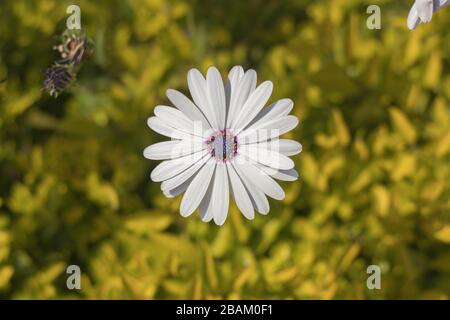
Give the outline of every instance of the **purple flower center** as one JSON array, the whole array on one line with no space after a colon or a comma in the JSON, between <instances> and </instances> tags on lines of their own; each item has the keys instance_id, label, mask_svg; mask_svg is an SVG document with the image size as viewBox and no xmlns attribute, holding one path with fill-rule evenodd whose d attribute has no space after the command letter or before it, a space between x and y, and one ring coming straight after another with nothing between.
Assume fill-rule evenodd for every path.
<instances>
[{"instance_id":1,"label":"purple flower center","mask_svg":"<svg viewBox=\"0 0 450 320\"><path fill-rule=\"evenodd\" d=\"M237 137L232 134L229 129L220 130L215 132L208 138L207 143L209 150L211 154L217 161L221 162L225 162L229 161L234 157L237 152L237 148L238 144L237 141Z\"/></svg>"}]
</instances>

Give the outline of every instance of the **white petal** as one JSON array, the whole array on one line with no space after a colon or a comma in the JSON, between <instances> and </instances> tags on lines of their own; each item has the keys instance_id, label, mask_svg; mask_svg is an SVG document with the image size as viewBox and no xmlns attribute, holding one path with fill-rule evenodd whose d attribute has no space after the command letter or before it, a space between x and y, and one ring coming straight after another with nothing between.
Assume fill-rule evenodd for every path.
<instances>
[{"instance_id":1,"label":"white petal","mask_svg":"<svg viewBox=\"0 0 450 320\"><path fill-rule=\"evenodd\" d=\"M225 88L226 100L227 109L226 120L226 127L231 123L229 120L230 116L232 118L236 110L235 103L237 98L237 94L240 86L241 81L244 76L244 69L240 66L235 66L229 71L227 83ZM231 107L231 100L234 104L233 109Z\"/></svg>"},{"instance_id":2,"label":"white petal","mask_svg":"<svg viewBox=\"0 0 450 320\"><path fill-rule=\"evenodd\" d=\"M262 190L257 187L254 182L251 181L241 170L237 163L233 162L232 165L238 175L242 181L252 201L253 206L261 214L265 215L269 212L270 208L269 203L267 199Z\"/></svg>"},{"instance_id":3,"label":"white petal","mask_svg":"<svg viewBox=\"0 0 450 320\"><path fill-rule=\"evenodd\" d=\"M254 70L250 69L244 75L244 76L237 86L236 94L232 94L230 102L229 115L227 118L227 127L234 128L236 123L239 118L238 117L243 105L244 105L250 95L254 92L256 85L257 75Z\"/></svg>"},{"instance_id":4,"label":"white petal","mask_svg":"<svg viewBox=\"0 0 450 320\"><path fill-rule=\"evenodd\" d=\"M202 123L204 130L211 128L211 126L202 112L192 101L179 91L171 89L168 89L166 94L169 99L174 105L177 108L182 112L189 118L194 122L199 121Z\"/></svg>"},{"instance_id":5,"label":"white petal","mask_svg":"<svg viewBox=\"0 0 450 320\"><path fill-rule=\"evenodd\" d=\"M296 181L298 178L298 174L296 170L295 169L283 170L279 170L275 169L259 164L257 164L258 168L259 168L272 177L279 180L286 181Z\"/></svg>"},{"instance_id":6,"label":"white petal","mask_svg":"<svg viewBox=\"0 0 450 320\"><path fill-rule=\"evenodd\" d=\"M179 186L190 178L195 174L196 174L199 169L210 159L210 155L208 154L195 163L194 163L179 174L174 176L171 178L162 182L161 185L161 189L162 191L166 191L171 190Z\"/></svg>"},{"instance_id":7,"label":"white petal","mask_svg":"<svg viewBox=\"0 0 450 320\"><path fill-rule=\"evenodd\" d=\"M155 160L159 160L172 159L180 157L200 151L207 147L201 140L195 139L190 140L180 140L166 141L154 144L147 147L144 151L144 156L148 159Z\"/></svg>"},{"instance_id":8,"label":"white petal","mask_svg":"<svg viewBox=\"0 0 450 320\"><path fill-rule=\"evenodd\" d=\"M407 25L410 30L414 30L420 23L420 19L418 14L416 4L414 3L409 13L407 20Z\"/></svg>"},{"instance_id":9,"label":"white petal","mask_svg":"<svg viewBox=\"0 0 450 320\"><path fill-rule=\"evenodd\" d=\"M289 114L293 107L293 100L285 98L287 99L282 99L277 101L273 103L267 107L262 109L259 113L249 124L246 129L246 130L252 127L253 125L258 126L268 121L286 116Z\"/></svg>"},{"instance_id":10,"label":"white petal","mask_svg":"<svg viewBox=\"0 0 450 320\"><path fill-rule=\"evenodd\" d=\"M205 194L211 180L212 175L216 166L215 160L209 160L200 170L192 181L183 197L180 208L180 214L184 217L186 217L193 213L199 205Z\"/></svg>"},{"instance_id":11,"label":"white petal","mask_svg":"<svg viewBox=\"0 0 450 320\"><path fill-rule=\"evenodd\" d=\"M207 222L214 218L214 222L218 225L223 225L226 219L228 211L229 203L229 191L228 178L225 164L221 163L216 165L216 169L210 184L206 193L200 204L200 213L202 221Z\"/></svg>"},{"instance_id":12,"label":"white petal","mask_svg":"<svg viewBox=\"0 0 450 320\"><path fill-rule=\"evenodd\" d=\"M279 139L279 152L287 156L291 156L299 154L302 150L302 145L298 142L294 140L286 139Z\"/></svg>"},{"instance_id":13,"label":"white petal","mask_svg":"<svg viewBox=\"0 0 450 320\"><path fill-rule=\"evenodd\" d=\"M207 85L207 89L209 100L210 106L212 106L217 119L219 128L224 128L225 124L226 110L226 106L225 91L222 78L216 67L211 67L208 69L206 81Z\"/></svg>"},{"instance_id":14,"label":"white petal","mask_svg":"<svg viewBox=\"0 0 450 320\"><path fill-rule=\"evenodd\" d=\"M207 149L182 157L161 162L159 165L155 167L151 173L151 177L152 181L157 182L163 181L171 178L179 174L188 168L207 155L208 151Z\"/></svg>"},{"instance_id":15,"label":"white petal","mask_svg":"<svg viewBox=\"0 0 450 320\"><path fill-rule=\"evenodd\" d=\"M294 129L298 124L298 119L294 116L290 115L288 116L274 119L263 123L259 126L252 126L252 128L245 130L238 135L239 144L247 144L254 143L259 141L263 141L275 138Z\"/></svg>"},{"instance_id":16,"label":"white petal","mask_svg":"<svg viewBox=\"0 0 450 320\"><path fill-rule=\"evenodd\" d=\"M191 120L185 115L180 111L178 109L166 106L157 106L154 108L154 112L157 117L163 121L168 125L179 130L196 136L203 137L204 133L201 126L195 126L193 121ZM197 124L201 124L198 121Z\"/></svg>"},{"instance_id":17,"label":"white petal","mask_svg":"<svg viewBox=\"0 0 450 320\"><path fill-rule=\"evenodd\" d=\"M192 135L188 133L179 130L170 126L163 121L159 118L153 116L153 117L148 118L147 123L150 128L154 131L162 135L175 139L194 139L196 138Z\"/></svg>"},{"instance_id":18,"label":"white petal","mask_svg":"<svg viewBox=\"0 0 450 320\"><path fill-rule=\"evenodd\" d=\"M214 209L212 205L211 206L212 200L212 194L214 185L215 175L215 174L211 177L211 181L207 190L201 202L199 207L201 220L204 222L209 222L213 219L214 213Z\"/></svg>"},{"instance_id":19,"label":"white petal","mask_svg":"<svg viewBox=\"0 0 450 320\"><path fill-rule=\"evenodd\" d=\"M218 163L216 168L213 191L211 200L211 204L214 209L214 222L218 225L223 225L226 219L228 213L229 203L229 189L228 176L226 166L226 164L222 163Z\"/></svg>"},{"instance_id":20,"label":"white petal","mask_svg":"<svg viewBox=\"0 0 450 320\"><path fill-rule=\"evenodd\" d=\"M287 139L282 139L274 138L276 139L266 140L249 144L244 144L244 146L248 146L262 148L278 152L286 156L292 156L298 154L302 151L302 145L298 142L293 140Z\"/></svg>"},{"instance_id":21,"label":"white petal","mask_svg":"<svg viewBox=\"0 0 450 320\"><path fill-rule=\"evenodd\" d=\"M263 171L258 168L252 164L237 164L237 166L243 174L268 196L275 199L280 200L284 199L285 195L283 190L275 180L274 180Z\"/></svg>"},{"instance_id":22,"label":"white petal","mask_svg":"<svg viewBox=\"0 0 450 320\"><path fill-rule=\"evenodd\" d=\"M194 101L206 117L212 128L219 129L217 119L214 111L212 107L209 102L206 85L206 81L200 72L196 69L191 69L188 73L188 85L189 89Z\"/></svg>"},{"instance_id":23,"label":"white petal","mask_svg":"<svg viewBox=\"0 0 450 320\"><path fill-rule=\"evenodd\" d=\"M433 12L433 0L418 0L414 3L418 6L416 6L418 14L420 18L423 22L430 22L432 18Z\"/></svg>"},{"instance_id":24,"label":"white petal","mask_svg":"<svg viewBox=\"0 0 450 320\"><path fill-rule=\"evenodd\" d=\"M237 134L250 123L265 105L270 97L272 92L273 86L272 81L265 81L252 93L243 106L238 116L236 121L233 126L234 131Z\"/></svg>"},{"instance_id":25,"label":"white petal","mask_svg":"<svg viewBox=\"0 0 450 320\"><path fill-rule=\"evenodd\" d=\"M231 190L236 204L239 209L246 218L250 220L254 219L255 213L254 215L254 210L252 202L245 187L237 173L232 165L227 165L228 173L231 185Z\"/></svg>"},{"instance_id":26,"label":"white petal","mask_svg":"<svg viewBox=\"0 0 450 320\"><path fill-rule=\"evenodd\" d=\"M296 170L294 169L291 169L287 170L279 170L275 173L270 175L273 177L273 178L284 181L296 181L298 178L298 174Z\"/></svg>"},{"instance_id":27,"label":"white petal","mask_svg":"<svg viewBox=\"0 0 450 320\"><path fill-rule=\"evenodd\" d=\"M230 71L228 75L227 84L226 82L225 91L226 100L227 112L226 117L228 118L230 114L229 112L230 110L230 103L232 96L236 96L238 86L240 82L244 75L244 71L242 67L240 66L234 66ZM236 99L235 97L232 99Z\"/></svg>"},{"instance_id":28,"label":"white petal","mask_svg":"<svg viewBox=\"0 0 450 320\"><path fill-rule=\"evenodd\" d=\"M238 153L245 156L254 161L270 167L272 168L286 170L292 169L295 165L292 159L278 152L274 151L264 148L260 148L253 145L241 145L239 149Z\"/></svg>"},{"instance_id":29,"label":"white petal","mask_svg":"<svg viewBox=\"0 0 450 320\"><path fill-rule=\"evenodd\" d=\"M178 186L172 189L163 190L163 194L168 198L173 198L186 191L192 180L194 176L192 176L184 182Z\"/></svg>"}]
</instances>

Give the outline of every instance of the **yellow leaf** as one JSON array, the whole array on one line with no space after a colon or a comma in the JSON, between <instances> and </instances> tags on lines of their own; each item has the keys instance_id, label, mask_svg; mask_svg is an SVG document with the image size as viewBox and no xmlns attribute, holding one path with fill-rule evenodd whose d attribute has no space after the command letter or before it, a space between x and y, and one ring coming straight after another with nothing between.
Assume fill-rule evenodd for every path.
<instances>
[{"instance_id":1,"label":"yellow leaf","mask_svg":"<svg viewBox=\"0 0 450 320\"><path fill-rule=\"evenodd\" d=\"M426 70L423 81L424 81L424 85L430 88L433 88L437 86L441 78L442 68L442 55L440 51L438 50L433 50L432 53L429 58L427 65L425 69Z\"/></svg>"},{"instance_id":2,"label":"yellow leaf","mask_svg":"<svg viewBox=\"0 0 450 320\"><path fill-rule=\"evenodd\" d=\"M439 125L439 126L446 127L450 126L450 117L448 109L448 105L446 99L442 97L438 97L435 101L433 106L432 115L433 121ZM450 80L449 83L450 85Z\"/></svg>"},{"instance_id":3,"label":"yellow leaf","mask_svg":"<svg viewBox=\"0 0 450 320\"><path fill-rule=\"evenodd\" d=\"M342 146L347 146L350 140L350 136L348 128L344 120L340 111L338 110L333 110L332 115L337 135L339 142Z\"/></svg>"},{"instance_id":4,"label":"yellow leaf","mask_svg":"<svg viewBox=\"0 0 450 320\"><path fill-rule=\"evenodd\" d=\"M395 108L391 108L389 111L391 118L391 120L396 130L405 141L410 144L414 143L416 141L417 137L416 131L414 127L405 115L399 109Z\"/></svg>"},{"instance_id":5,"label":"yellow leaf","mask_svg":"<svg viewBox=\"0 0 450 320\"><path fill-rule=\"evenodd\" d=\"M233 287L234 291L240 291L242 287L246 284L251 277L252 276L252 272L254 272L253 268L247 267L240 271L239 273L235 279L233 283Z\"/></svg>"},{"instance_id":6,"label":"yellow leaf","mask_svg":"<svg viewBox=\"0 0 450 320\"><path fill-rule=\"evenodd\" d=\"M439 181L428 184L425 187L422 191L421 196L424 200L431 202L435 201L441 194L444 189L445 185L446 184L442 181Z\"/></svg>"},{"instance_id":7,"label":"yellow leaf","mask_svg":"<svg viewBox=\"0 0 450 320\"><path fill-rule=\"evenodd\" d=\"M441 241L446 243L450 243L450 224L448 225L446 225L434 234L435 238Z\"/></svg>"},{"instance_id":8,"label":"yellow leaf","mask_svg":"<svg viewBox=\"0 0 450 320\"><path fill-rule=\"evenodd\" d=\"M326 149L330 149L335 147L338 142L337 136L331 135L327 135L323 133L319 133L315 135L315 143L320 146Z\"/></svg>"},{"instance_id":9,"label":"yellow leaf","mask_svg":"<svg viewBox=\"0 0 450 320\"><path fill-rule=\"evenodd\" d=\"M369 171L367 170L363 170L350 185L348 190L350 194L354 194L360 191L366 187L371 181L371 175Z\"/></svg>"},{"instance_id":10,"label":"yellow leaf","mask_svg":"<svg viewBox=\"0 0 450 320\"><path fill-rule=\"evenodd\" d=\"M448 131L438 140L437 145L435 151L437 157L441 158L447 154L450 150L450 131Z\"/></svg>"},{"instance_id":11,"label":"yellow leaf","mask_svg":"<svg viewBox=\"0 0 450 320\"><path fill-rule=\"evenodd\" d=\"M177 252L181 255L188 257L192 257L192 259L196 258L196 249L191 242L183 238L175 236L173 233L158 232L154 232L149 234L150 239L152 240L155 245L159 246L166 251L172 251Z\"/></svg>"},{"instance_id":12,"label":"yellow leaf","mask_svg":"<svg viewBox=\"0 0 450 320\"><path fill-rule=\"evenodd\" d=\"M318 173L318 167L316 161L312 155L308 153L304 153L300 160L301 161L302 169L301 171L304 179L307 183L311 185L315 185L316 184L316 180Z\"/></svg>"},{"instance_id":13,"label":"yellow leaf","mask_svg":"<svg viewBox=\"0 0 450 320\"><path fill-rule=\"evenodd\" d=\"M1 230L0 231L0 262L4 260L9 256L10 252L10 246L11 238L9 233L5 231Z\"/></svg>"},{"instance_id":14,"label":"yellow leaf","mask_svg":"<svg viewBox=\"0 0 450 320\"><path fill-rule=\"evenodd\" d=\"M259 243L258 247L257 248L257 252L264 252L276 239L279 233L282 226L281 225L280 220L270 220L264 227L262 231L262 239Z\"/></svg>"},{"instance_id":15,"label":"yellow leaf","mask_svg":"<svg viewBox=\"0 0 450 320\"><path fill-rule=\"evenodd\" d=\"M101 205L109 205L113 209L118 209L119 205L119 198L114 188L111 184L102 182L96 173L92 173L87 177L86 184L86 190L90 199Z\"/></svg>"},{"instance_id":16,"label":"yellow leaf","mask_svg":"<svg viewBox=\"0 0 450 320\"><path fill-rule=\"evenodd\" d=\"M342 156L337 156L332 158L325 162L322 169L322 173L326 176L328 177L333 175L333 173L338 172L345 164L345 160Z\"/></svg>"},{"instance_id":17,"label":"yellow leaf","mask_svg":"<svg viewBox=\"0 0 450 320\"><path fill-rule=\"evenodd\" d=\"M202 299L202 287L203 283L201 275L198 272L195 276L193 286L193 292L192 296L194 300L198 300Z\"/></svg>"},{"instance_id":18,"label":"yellow leaf","mask_svg":"<svg viewBox=\"0 0 450 320\"><path fill-rule=\"evenodd\" d=\"M125 228L131 231L135 232L139 234L146 234L153 231L162 231L169 227L173 221L174 217L169 213L165 213L157 211L150 210L139 212L129 217L125 221Z\"/></svg>"},{"instance_id":19,"label":"yellow leaf","mask_svg":"<svg viewBox=\"0 0 450 320\"><path fill-rule=\"evenodd\" d=\"M206 275L209 283L212 288L215 289L218 287L218 280L214 258L211 253L209 247L205 244L202 245L205 267L206 271Z\"/></svg>"},{"instance_id":20,"label":"yellow leaf","mask_svg":"<svg viewBox=\"0 0 450 320\"><path fill-rule=\"evenodd\" d=\"M178 299L186 299L187 295L190 294L190 289L192 289L191 283L186 281L182 281L178 279L167 279L162 283L162 287L172 295L176 297Z\"/></svg>"},{"instance_id":21,"label":"yellow leaf","mask_svg":"<svg viewBox=\"0 0 450 320\"><path fill-rule=\"evenodd\" d=\"M11 102L6 110L8 115L10 115L13 117L17 115L21 114L27 110L28 108L32 106L35 101L39 98L40 94L41 94L39 90L30 90L28 93L21 96Z\"/></svg>"},{"instance_id":22,"label":"yellow leaf","mask_svg":"<svg viewBox=\"0 0 450 320\"><path fill-rule=\"evenodd\" d=\"M250 235L250 231L246 226L245 221L243 221L242 215L238 209L237 208L234 202L230 204L230 218L232 223L233 229L233 233L240 243L246 243Z\"/></svg>"},{"instance_id":23,"label":"yellow leaf","mask_svg":"<svg viewBox=\"0 0 450 320\"><path fill-rule=\"evenodd\" d=\"M373 202L377 212L378 213L382 216L384 216L387 214L390 207L390 196L389 192L384 186L380 185L377 185L372 188Z\"/></svg>"},{"instance_id":24,"label":"yellow leaf","mask_svg":"<svg viewBox=\"0 0 450 320\"><path fill-rule=\"evenodd\" d=\"M275 276L277 282L285 283L293 280L297 276L299 271L297 267L298 266L290 266L278 272Z\"/></svg>"},{"instance_id":25,"label":"yellow leaf","mask_svg":"<svg viewBox=\"0 0 450 320\"><path fill-rule=\"evenodd\" d=\"M1 268L0 269L0 289L2 289L8 286L11 278L14 273L14 270L12 266L5 266Z\"/></svg>"},{"instance_id":26,"label":"yellow leaf","mask_svg":"<svg viewBox=\"0 0 450 320\"><path fill-rule=\"evenodd\" d=\"M157 287L154 282L155 282L151 275L146 276L142 277L135 277L130 275L126 273L123 273L122 276L123 281L127 288L132 294L134 299L153 299L156 291Z\"/></svg>"},{"instance_id":27,"label":"yellow leaf","mask_svg":"<svg viewBox=\"0 0 450 320\"><path fill-rule=\"evenodd\" d=\"M415 156L409 154L405 154L405 155L400 156L398 160L397 160L394 168L391 172L392 179L395 181L398 181L413 174L415 172L416 168L416 160Z\"/></svg>"},{"instance_id":28,"label":"yellow leaf","mask_svg":"<svg viewBox=\"0 0 450 320\"><path fill-rule=\"evenodd\" d=\"M355 151L360 159L363 160L367 160L369 156L369 151L365 141L360 138L357 138L354 143L354 147Z\"/></svg>"},{"instance_id":29,"label":"yellow leaf","mask_svg":"<svg viewBox=\"0 0 450 320\"><path fill-rule=\"evenodd\" d=\"M286 204L291 204L298 200L301 184L297 183L292 183L294 184L289 185L285 191L285 200Z\"/></svg>"},{"instance_id":30,"label":"yellow leaf","mask_svg":"<svg viewBox=\"0 0 450 320\"><path fill-rule=\"evenodd\" d=\"M355 260L359 253L361 248L359 244L358 243L354 243L348 250L343 257L339 267L341 271L343 271L347 270L354 260Z\"/></svg>"},{"instance_id":31,"label":"yellow leaf","mask_svg":"<svg viewBox=\"0 0 450 320\"><path fill-rule=\"evenodd\" d=\"M421 33L419 32L412 32L414 33L409 33L409 38L406 47L405 52L405 56L403 60L405 68L412 64L417 60L420 55L421 51L422 43Z\"/></svg>"},{"instance_id":32,"label":"yellow leaf","mask_svg":"<svg viewBox=\"0 0 450 320\"><path fill-rule=\"evenodd\" d=\"M34 284L39 285L44 285L49 284L55 280L66 268L66 263L62 262L55 262L41 271L36 274L31 280Z\"/></svg>"},{"instance_id":33,"label":"yellow leaf","mask_svg":"<svg viewBox=\"0 0 450 320\"><path fill-rule=\"evenodd\" d=\"M409 92L408 96L406 100L406 106L409 110L410 109L417 105L417 101L421 93L422 89L422 87L416 84L413 84Z\"/></svg>"}]
</instances>

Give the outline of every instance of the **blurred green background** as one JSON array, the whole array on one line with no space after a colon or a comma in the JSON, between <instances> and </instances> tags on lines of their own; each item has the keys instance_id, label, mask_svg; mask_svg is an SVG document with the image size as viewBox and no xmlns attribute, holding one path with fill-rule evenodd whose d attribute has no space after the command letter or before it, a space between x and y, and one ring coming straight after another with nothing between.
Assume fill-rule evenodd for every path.
<instances>
[{"instance_id":1,"label":"blurred green background","mask_svg":"<svg viewBox=\"0 0 450 320\"><path fill-rule=\"evenodd\" d=\"M417 299L450 298L450 7L437 12L431 23L409 32L405 21L413 1L307 0L188 1L137 0L121 1L2 0L0 4L0 79L8 78L0 86L0 298L161 299L263 298L292 299ZM271 101L288 96L295 101L294 113L302 122L289 136L303 143L303 152L294 158L301 177L296 183L283 183L287 196L285 201L271 201L271 213L247 222L233 205L223 228L201 222L197 214L185 219L178 215L180 198L167 200L148 176L158 162L143 159L143 148L164 138L152 132L145 123L155 105L169 103L164 93L169 87L187 92L186 71L195 66L203 72L213 64L224 74L236 64L258 71L258 81L273 80L274 92ZM82 27L95 43L95 54L82 66L76 85L55 100L40 90L44 71L59 55L52 48L65 28L67 5L80 4ZM82 270L82 289L71 291L66 288L66 266L77 263ZM382 269L381 290L366 289L366 268L373 263ZM366 8L373 3L381 6L382 30L368 30Z\"/></svg>"}]
</instances>

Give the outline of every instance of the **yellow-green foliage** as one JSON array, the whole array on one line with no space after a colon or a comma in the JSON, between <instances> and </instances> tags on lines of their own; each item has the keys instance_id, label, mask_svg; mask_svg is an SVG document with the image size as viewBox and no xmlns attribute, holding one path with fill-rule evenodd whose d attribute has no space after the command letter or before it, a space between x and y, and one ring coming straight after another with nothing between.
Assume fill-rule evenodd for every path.
<instances>
[{"instance_id":1,"label":"yellow-green foliage","mask_svg":"<svg viewBox=\"0 0 450 320\"><path fill-rule=\"evenodd\" d=\"M82 25L95 43L95 54L82 67L73 90L55 99L40 91L43 71L58 57L51 47L65 27L66 7L76 1L46 0L1 0L0 9L0 79L8 78L0 86L0 298L80 298L95 299L118 298L290 298L346 298L369 299L392 298L450 298L450 7L439 11L430 23L410 32L406 27L406 18L412 1L323 0L309 1L152 0L80 1ZM302 142L304 153L294 158L301 177L298 182L282 184L287 194L285 201L271 202L271 213L247 222L232 205L229 218L223 227L205 224L195 216L185 219L178 215L179 199L167 200L148 176L157 162L144 160L142 152L147 145L163 139L149 130L145 123L155 105L169 103L164 93L168 87L186 91L186 72L194 66L204 71L214 64L225 74L235 63L258 71L259 81L271 79L275 87L273 99L289 97L295 101L294 113L302 120L298 128L288 136ZM66 289L66 266L77 263L83 274L81 291ZM366 268L373 263L382 267L382 290L366 289ZM381 5L382 30L366 29L366 7L371 4Z\"/></svg>"}]
</instances>

